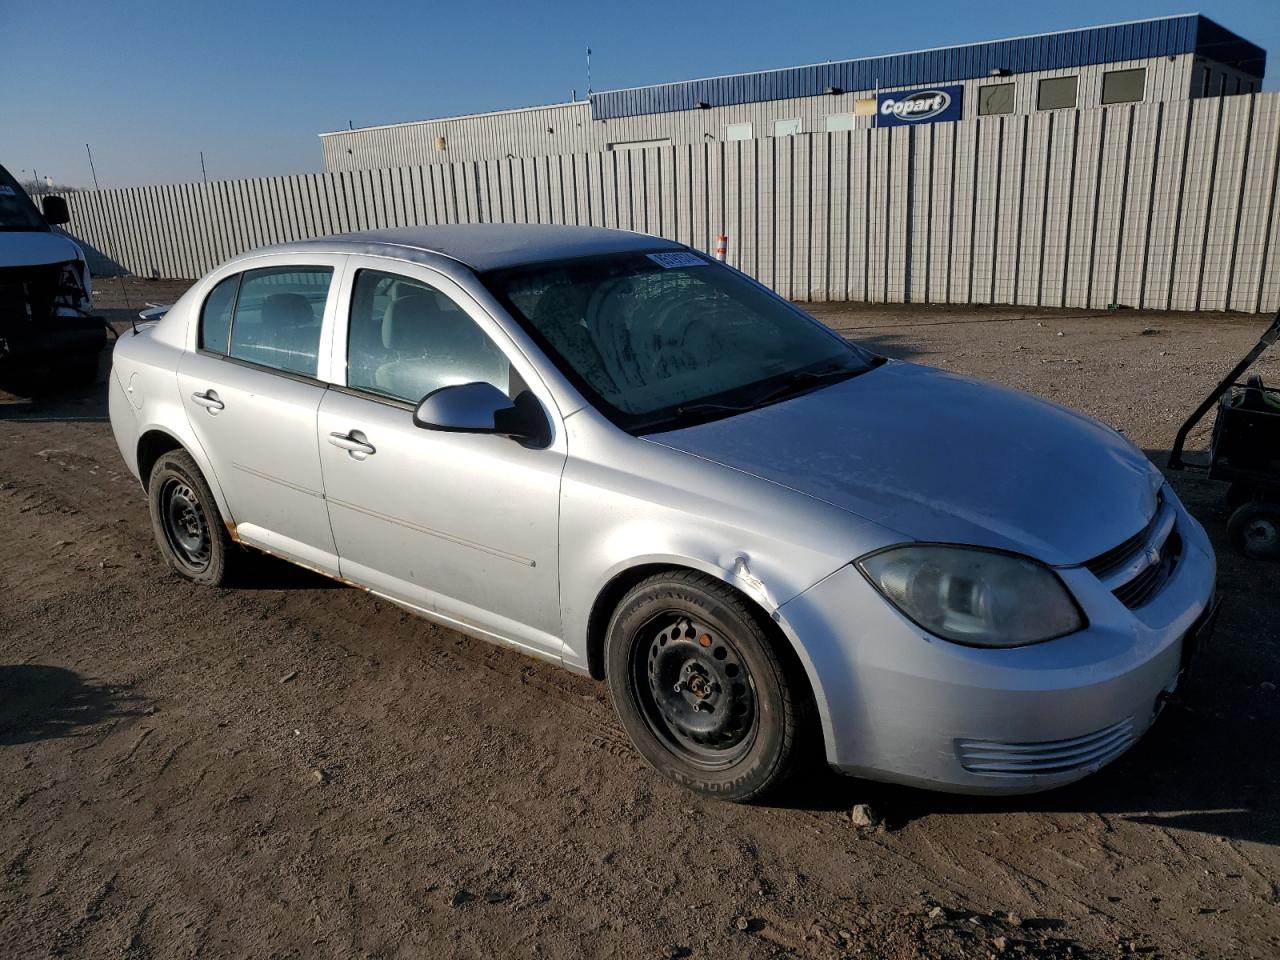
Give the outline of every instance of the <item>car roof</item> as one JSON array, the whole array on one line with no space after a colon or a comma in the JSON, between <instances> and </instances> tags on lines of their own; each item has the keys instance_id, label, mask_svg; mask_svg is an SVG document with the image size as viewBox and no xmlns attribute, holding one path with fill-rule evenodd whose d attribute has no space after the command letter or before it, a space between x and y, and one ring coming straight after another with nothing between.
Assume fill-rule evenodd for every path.
<instances>
[{"instance_id":1,"label":"car roof","mask_svg":"<svg viewBox=\"0 0 1280 960\"><path fill-rule=\"evenodd\" d=\"M363 231L289 243L255 251L247 256L291 252L332 252L341 253L372 252L415 260L423 253L440 255L459 262L479 272L540 262L623 252L683 249L683 244L635 232L584 226L537 224L454 224L450 225L419 226Z\"/></svg>"}]
</instances>

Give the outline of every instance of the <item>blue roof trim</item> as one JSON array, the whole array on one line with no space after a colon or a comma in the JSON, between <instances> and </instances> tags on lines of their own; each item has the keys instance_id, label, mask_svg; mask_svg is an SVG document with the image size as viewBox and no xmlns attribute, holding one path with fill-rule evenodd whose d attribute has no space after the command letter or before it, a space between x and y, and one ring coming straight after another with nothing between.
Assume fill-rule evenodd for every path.
<instances>
[{"instance_id":1,"label":"blue roof trim","mask_svg":"<svg viewBox=\"0 0 1280 960\"><path fill-rule=\"evenodd\" d=\"M823 94L830 86L845 91L870 90L879 87L916 86L981 78L997 70L1020 73L1078 67L1093 64L1194 53L1262 77L1265 66L1265 51L1207 18L1195 14L939 49L595 93L590 96L592 115L596 120L697 109L700 105L725 106Z\"/></svg>"}]
</instances>

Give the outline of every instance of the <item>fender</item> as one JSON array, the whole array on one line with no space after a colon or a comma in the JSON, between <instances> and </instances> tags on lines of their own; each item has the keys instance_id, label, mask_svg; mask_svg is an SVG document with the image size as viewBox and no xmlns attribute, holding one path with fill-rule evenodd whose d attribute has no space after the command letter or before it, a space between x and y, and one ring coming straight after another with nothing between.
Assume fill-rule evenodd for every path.
<instances>
[{"instance_id":1,"label":"fender","mask_svg":"<svg viewBox=\"0 0 1280 960\"><path fill-rule=\"evenodd\" d=\"M169 417L162 421L153 419L141 422L138 434L138 444L150 433L158 432L169 436L185 450L196 463L212 492L221 517L233 540L239 540L235 533L236 522L207 455L187 423L183 413L183 420L176 426ZM135 448L135 468L137 464L137 453Z\"/></svg>"},{"instance_id":2,"label":"fender","mask_svg":"<svg viewBox=\"0 0 1280 960\"><path fill-rule=\"evenodd\" d=\"M817 711L827 760L834 761L834 742L832 715L829 706L829 684L824 684L823 675L787 614L787 607L803 614L803 593L781 605L776 604L768 587L751 572L749 558L740 554L728 563L690 556L667 553L649 553L622 561L610 568L600 582L594 585L593 597L597 600L611 591L611 585L620 578L626 578L630 571L659 568L695 570L709 575L734 588L753 603L779 630L796 656L807 678ZM590 650L566 644L563 665L579 674L591 675ZM581 636L587 636L585 623Z\"/></svg>"}]
</instances>

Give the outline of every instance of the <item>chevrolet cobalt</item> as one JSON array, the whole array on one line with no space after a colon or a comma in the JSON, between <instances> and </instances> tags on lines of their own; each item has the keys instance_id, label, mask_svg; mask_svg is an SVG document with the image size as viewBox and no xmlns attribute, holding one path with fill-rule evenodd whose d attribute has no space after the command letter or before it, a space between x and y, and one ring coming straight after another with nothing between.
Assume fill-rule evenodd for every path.
<instances>
[{"instance_id":1,"label":"chevrolet cobalt","mask_svg":"<svg viewBox=\"0 0 1280 960\"><path fill-rule=\"evenodd\" d=\"M200 584L221 585L246 545L357 585L446 625L606 681L623 728L652 767L693 790L737 801L763 797L811 753L847 774L963 793L1030 793L1079 779L1119 756L1149 728L1212 620L1216 561L1203 531L1145 455L1116 432L1086 416L1012 390L878 355L842 338L747 276L676 242L620 231L568 226L478 225L405 228L292 243L238 256L198 281L160 320L118 340L110 380L110 418L122 456L145 490L159 547L174 571Z\"/></svg>"}]
</instances>

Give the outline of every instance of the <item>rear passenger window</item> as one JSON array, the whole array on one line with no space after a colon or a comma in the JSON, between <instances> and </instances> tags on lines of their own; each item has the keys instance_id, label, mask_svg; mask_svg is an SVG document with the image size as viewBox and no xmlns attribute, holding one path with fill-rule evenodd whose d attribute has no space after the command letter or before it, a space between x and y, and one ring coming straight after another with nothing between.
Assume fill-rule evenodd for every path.
<instances>
[{"instance_id":1,"label":"rear passenger window","mask_svg":"<svg viewBox=\"0 0 1280 960\"><path fill-rule=\"evenodd\" d=\"M323 312L332 276L332 269L327 267L282 267L247 271L242 276L231 328L229 356L281 370L315 377Z\"/></svg>"},{"instance_id":2,"label":"rear passenger window","mask_svg":"<svg viewBox=\"0 0 1280 960\"><path fill-rule=\"evenodd\" d=\"M405 277L373 270L360 270L356 276L349 320L347 385L415 404L431 392L443 386L484 381L509 394L511 372L505 355L461 308L434 287Z\"/></svg>"},{"instance_id":3,"label":"rear passenger window","mask_svg":"<svg viewBox=\"0 0 1280 960\"><path fill-rule=\"evenodd\" d=\"M218 283L206 299L201 314L199 345L201 349L223 354L227 354L232 313L235 303L235 297L240 279L240 275L236 274Z\"/></svg>"}]
</instances>

